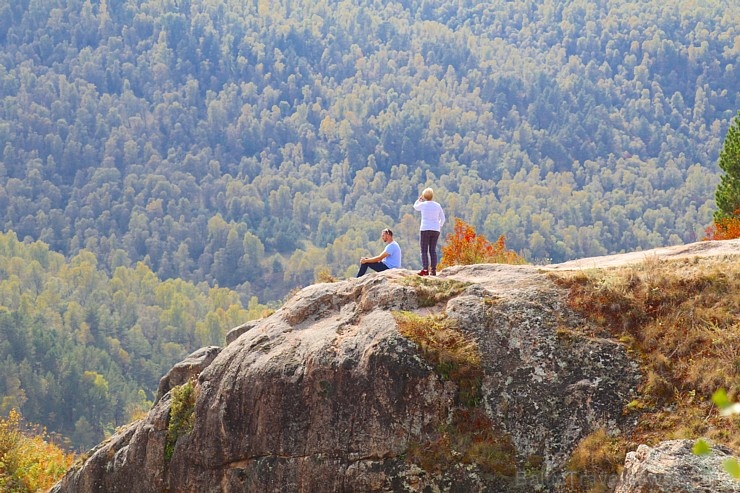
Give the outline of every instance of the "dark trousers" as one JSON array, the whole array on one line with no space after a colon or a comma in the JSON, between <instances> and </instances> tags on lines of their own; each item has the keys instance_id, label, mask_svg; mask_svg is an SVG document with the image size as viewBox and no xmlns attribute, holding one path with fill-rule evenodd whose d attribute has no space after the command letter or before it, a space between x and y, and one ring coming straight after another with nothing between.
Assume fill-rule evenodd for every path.
<instances>
[{"instance_id":1,"label":"dark trousers","mask_svg":"<svg viewBox=\"0 0 740 493\"><path fill-rule=\"evenodd\" d=\"M388 269L388 267L385 263L381 262L374 262L372 263L367 263L361 264L359 271L356 277L360 277L364 275L369 267L370 268L377 272L381 272Z\"/></svg>"},{"instance_id":2,"label":"dark trousers","mask_svg":"<svg viewBox=\"0 0 740 493\"><path fill-rule=\"evenodd\" d=\"M420 231L420 245L422 266L423 270L428 270L431 265L431 271L436 272L437 256L436 248L438 239L440 235L439 231L428 230Z\"/></svg>"}]
</instances>

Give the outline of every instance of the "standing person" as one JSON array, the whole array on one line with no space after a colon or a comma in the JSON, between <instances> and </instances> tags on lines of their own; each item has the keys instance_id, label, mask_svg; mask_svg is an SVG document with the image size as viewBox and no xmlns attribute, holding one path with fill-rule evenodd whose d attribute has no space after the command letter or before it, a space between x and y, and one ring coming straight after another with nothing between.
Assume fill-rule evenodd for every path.
<instances>
[{"instance_id":1,"label":"standing person","mask_svg":"<svg viewBox=\"0 0 740 493\"><path fill-rule=\"evenodd\" d=\"M374 257L362 257L360 261L361 265L358 273L356 277L362 277L366 272L368 267L378 272L394 268L400 268L402 255L400 247L397 242L393 240L393 232L387 228L381 232L381 239L386 245L382 253Z\"/></svg>"},{"instance_id":2,"label":"standing person","mask_svg":"<svg viewBox=\"0 0 740 493\"><path fill-rule=\"evenodd\" d=\"M430 188L426 188L413 205L414 209L421 212L420 237L420 242L422 269L417 275L425 276L430 274L436 276L437 256L436 247L440 234L441 228L445 221L445 215L439 203L433 201L433 190Z\"/></svg>"}]
</instances>

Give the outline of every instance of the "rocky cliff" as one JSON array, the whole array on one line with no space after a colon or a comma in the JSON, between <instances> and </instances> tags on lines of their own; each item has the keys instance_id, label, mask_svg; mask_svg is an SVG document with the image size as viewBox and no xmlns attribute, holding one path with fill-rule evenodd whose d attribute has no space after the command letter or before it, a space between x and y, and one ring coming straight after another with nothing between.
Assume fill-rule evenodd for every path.
<instances>
[{"instance_id":1,"label":"rocky cliff","mask_svg":"<svg viewBox=\"0 0 740 493\"><path fill-rule=\"evenodd\" d=\"M553 283L547 271L599 267L599 258L580 262L548 267L481 265L447 268L436 278L419 278L409 271L398 270L304 288L273 315L236 329L225 348L204 348L175 367L161 382L157 400L147 417L124 428L95 449L54 488L53 493L118 492L338 492L387 491L503 492L558 491L567 479L566 462L577 443L598 428L616 432L632 426L623 408L634 396L642 375L623 345L611 339L581 336L570 330L590 323L567 307L565 291ZM706 250L706 243L620 257L624 263L649 256L740 254L740 241L717 243L716 249ZM603 258L603 266L618 263L617 257Z\"/></svg>"}]
</instances>

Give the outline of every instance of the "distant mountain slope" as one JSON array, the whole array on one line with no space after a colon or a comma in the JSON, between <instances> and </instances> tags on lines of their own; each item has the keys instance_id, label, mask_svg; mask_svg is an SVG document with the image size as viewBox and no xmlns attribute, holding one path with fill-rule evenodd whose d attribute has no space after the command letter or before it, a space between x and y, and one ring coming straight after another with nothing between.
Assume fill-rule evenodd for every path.
<instances>
[{"instance_id":1,"label":"distant mountain slope","mask_svg":"<svg viewBox=\"0 0 740 493\"><path fill-rule=\"evenodd\" d=\"M159 276L236 288L245 302L254 294L264 301L281 299L292 287L310 284L321 270L347 276L383 226L395 228L410 267L414 267L417 220L409 206L422 188L432 186L451 217L461 217L492 238L505 233L509 247L540 263L696 241L710 221L718 172L716 161L728 123L740 107L739 36L737 23L728 2L651 1L485 2L429 0L339 2L306 0L263 1L129 0L114 2L20 0L0 2L0 226L71 256L87 247L107 270L142 260Z\"/></svg>"},{"instance_id":2,"label":"distant mountain slope","mask_svg":"<svg viewBox=\"0 0 740 493\"><path fill-rule=\"evenodd\" d=\"M119 266L111 276L102 271L92 253L83 251L68 260L41 242L23 244L12 234L0 234L0 415L5 416L13 409L20 411L25 419L44 427L65 445L84 451L152 405L160 379L172 365L197 348L212 344L223 344L226 330L251 318L259 318L264 310L253 301L247 308L241 305L236 292L223 288L210 288L204 283L196 285L178 279L162 281L142 262L131 268Z\"/></svg>"}]
</instances>

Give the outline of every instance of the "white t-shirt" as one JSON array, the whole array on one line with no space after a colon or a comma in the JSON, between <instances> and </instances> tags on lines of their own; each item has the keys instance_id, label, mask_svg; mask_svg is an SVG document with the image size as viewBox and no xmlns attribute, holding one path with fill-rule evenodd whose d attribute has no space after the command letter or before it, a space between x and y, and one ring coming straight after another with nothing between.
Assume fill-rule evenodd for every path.
<instances>
[{"instance_id":1,"label":"white t-shirt","mask_svg":"<svg viewBox=\"0 0 740 493\"><path fill-rule=\"evenodd\" d=\"M434 201L425 201L416 199L418 200L414 204L414 209L421 212L421 218L420 231L440 231L445 221L445 216L440 204Z\"/></svg>"}]
</instances>

